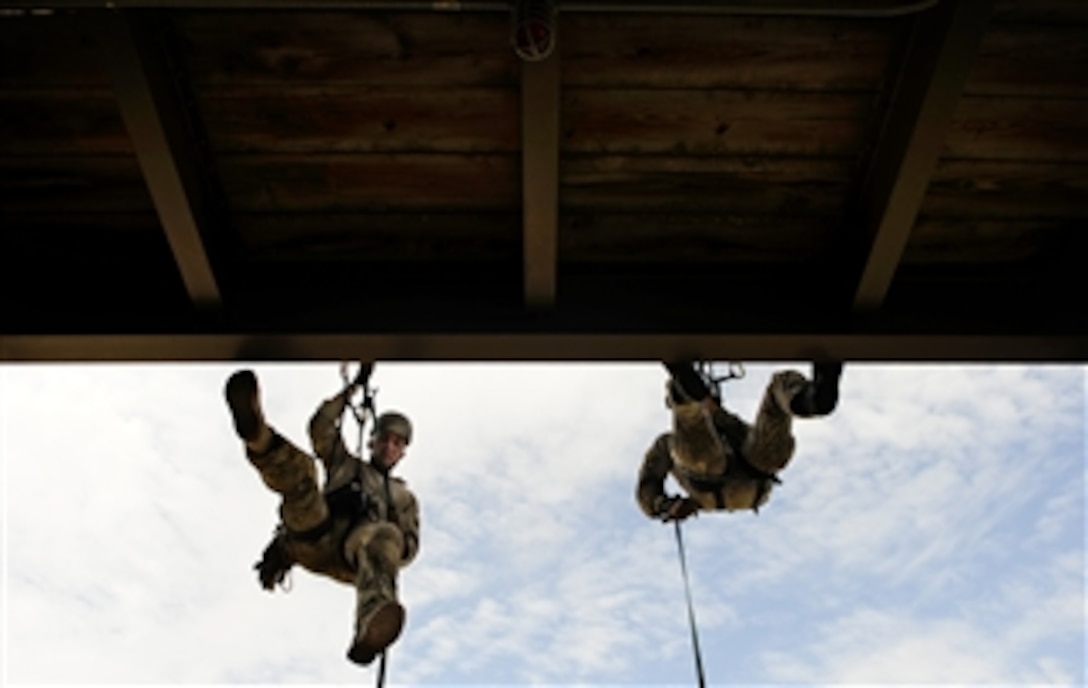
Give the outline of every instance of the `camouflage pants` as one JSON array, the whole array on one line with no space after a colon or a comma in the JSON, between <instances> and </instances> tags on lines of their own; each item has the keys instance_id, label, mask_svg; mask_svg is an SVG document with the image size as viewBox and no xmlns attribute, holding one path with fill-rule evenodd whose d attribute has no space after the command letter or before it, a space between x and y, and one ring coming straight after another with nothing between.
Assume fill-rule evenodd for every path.
<instances>
[{"instance_id":1,"label":"camouflage pants","mask_svg":"<svg viewBox=\"0 0 1088 688\"><path fill-rule=\"evenodd\" d=\"M300 564L312 572L325 575L354 585L357 594L356 617L357 633L384 603L396 601L396 577L404 542L400 529L387 521L358 524L345 534L344 528L334 527L328 534L312 542L300 542L292 545L291 553ZM268 487L282 496L280 508L281 519L290 532L301 533L323 524L329 513L325 499L317 484L315 459L275 432L271 449L259 455L247 451L247 457Z\"/></svg>"},{"instance_id":2,"label":"camouflage pants","mask_svg":"<svg viewBox=\"0 0 1088 688\"><path fill-rule=\"evenodd\" d=\"M792 417L790 403L808 384L807 378L797 371L786 370L774 374L766 389L753 424L749 424L730 412L716 406L709 408L698 402L673 404L673 429L670 452L681 471L697 476L724 475L730 456L729 443L740 448L750 464L762 471L773 474L784 468L794 454L795 442L792 432ZM723 435L729 442L723 441Z\"/></svg>"},{"instance_id":3,"label":"camouflage pants","mask_svg":"<svg viewBox=\"0 0 1088 688\"><path fill-rule=\"evenodd\" d=\"M361 635L376 612L385 604L397 601L397 573L404 542L400 529L388 522L373 522L357 526L349 534L344 543L345 557L356 567L356 634Z\"/></svg>"}]
</instances>

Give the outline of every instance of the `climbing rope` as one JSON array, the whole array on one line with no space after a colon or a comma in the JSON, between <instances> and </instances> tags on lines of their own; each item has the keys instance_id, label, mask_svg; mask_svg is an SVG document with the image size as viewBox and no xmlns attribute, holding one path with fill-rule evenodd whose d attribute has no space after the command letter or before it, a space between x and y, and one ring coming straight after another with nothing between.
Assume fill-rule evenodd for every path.
<instances>
[{"instance_id":1,"label":"climbing rope","mask_svg":"<svg viewBox=\"0 0 1088 688\"><path fill-rule=\"evenodd\" d=\"M705 679L703 667L691 594L681 530L680 520L675 520L674 524L683 580L684 581L689 623L692 641L695 665L699 688L705 688Z\"/></svg>"},{"instance_id":2,"label":"climbing rope","mask_svg":"<svg viewBox=\"0 0 1088 688\"><path fill-rule=\"evenodd\" d=\"M681 529L681 520L674 520L674 527L685 593L695 666L699 688L705 688L706 684L691 593ZM725 375L715 375L713 361L699 361L694 364L695 372L701 377L712 397L720 404L722 403L722 389L725 382L745 377L745 370L742 363L729 362Z\"/></svg>"},{"instance_id":3,"label":"climbing rope","mask_svg":"<svg viewBox=\"0 0 1088 688\"><path fill-rule=\"evenodd\" d=\"M350 396L346 399L345 411L350 410L358 426L358 437L356 449L356 456L362 456L364 429L368 419L376 420L376 412L374 401L377 390L370 391L369 379L373 371L373 364L360 362L358 371L353 378L348 375L349 365L345 360L340 366L340 373L345 389L352 385L361 386L362 396L358 404L352 404ZM342 423L343 416L339 419Z\"/></svg>"},{"instance_id":4,"label":"climbing rope","mask_svg":"<svg viewBox=\"0 0 1088 688\"><path fill-rule=\"evenodd\" d=\"M360 367L353 379L348 373L349 365L345 360L339 367L345 390L352 385L358 385L362 391L362 396L358 404L352 404L350 394L346 400L345 411L350 410L358 427L358 437L355 455L362 458L365 425L368 419L376 421L377 415L375 400L378 389L370 390L369 379L373 369L373 363L359 362ZM376 677L376 688L382 688L385 682L388 647L380 653L378 671ZM387 504L392 505L392 499L389 490L388 475L385 475L385 485ZM343 414L338 421L343 421Z\"/></svg>"}]
</instances>

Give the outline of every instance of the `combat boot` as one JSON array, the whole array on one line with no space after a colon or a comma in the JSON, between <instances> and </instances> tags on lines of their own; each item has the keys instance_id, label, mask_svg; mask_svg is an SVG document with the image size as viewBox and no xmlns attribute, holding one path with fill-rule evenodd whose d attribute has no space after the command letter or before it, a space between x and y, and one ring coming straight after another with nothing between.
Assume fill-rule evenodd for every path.
<instances>
[{"instance_id":1,"label":"combat boot","mask_svg":"<svg viewBox=\"0 0 1088 688\"><path fill-rule=\"evenodd\" d=\"M366 550L375 549L375 544L382 541L380 537L369 541L364 551L359 552L355 584L357 600L356 605L356 630L352 645L348 651L348 659L358 664L367 665L399 637L405 621L405 608L397 601L396 584L396 564L384 560L384 558ZM380 555L382 547L376 547Z\"/></svg>"},{"instance_id":2,"label":"combat boot","mask_svg":"<svg viewBox=\"0 0 1088 688\"><path fill-rule=\"evenodd\" d=\"M375 593L367 599L360 599L357 609L357 626L355 638L347 654L348 659L357 664L365 666L373 662L375 658L398 638L403 628L406 615L404 607L395 600L390 601Z\"/></svg>"},{"instance_id":3,"label":"combat boot","mask_svg":"<svg viewBox=\"0 0 1088 688\"><path fill-rule=\"evenodd\" d=\"M261 429L264 425L264 419L259 405L257 377L251 370L239 370L231 375L225 387L225 396L232 415L235 430L239 437L247 442L255 442L260 436Z\"/></svg>"},{"instance_id":4,"label":"combat boot","mask_svg":"<svg viewBox=\"0 0 1088 688\"><path fill-rule=\"evenodd\" d=\"M839 382L843 369L843 364L839 362L813 362L813 379L803 390L794 397L790 404L790 409L793 414L800 417L824 416L830 414L836 407L839 395Z\"/></svg>"}]
</instances>

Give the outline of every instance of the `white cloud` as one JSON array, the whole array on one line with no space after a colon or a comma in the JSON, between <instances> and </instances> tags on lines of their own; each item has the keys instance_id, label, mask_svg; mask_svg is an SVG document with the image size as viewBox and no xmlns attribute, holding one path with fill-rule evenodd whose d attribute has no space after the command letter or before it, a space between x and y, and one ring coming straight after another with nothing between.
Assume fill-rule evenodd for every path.
<instances>
[{"instance_id":1,"label":"white cloud","mask_svg":"<svg viewBox=\"0 0 1088 688\"><path fill-rule=\"evenodd\" d=\"M1083 367L848 365L839 410L827 419L797 421L798 452L762 514L704 514L683 527L708 677L728 683L881 681L882 676L919 682L1074 683L1083 679L1084 375ZM260 591L252 568L275 523L277 501L245 460L221 396L229 365L6 367L2 370L7 680L17 683L357 683L372 677L343 659L352 630L352 589L295 570L291 594ZM691 649L672 528L646 520L634 505L634 479L645 448L668 424L661 366L442 365L397 363L376 368L379 410L399 407L416 423L416 437L400 470L421 499L424 549L401 580L410 623L391 655L391 685L457 682L662 684L691 677ZM341 382L334 364L257 364L271 424L304 448L309 415ZM751 365L746 378L726 386L726 400L741 416L751 419L774 365ZM58 645L72 661L56 662Z\"/></svg>"}]
</instances>

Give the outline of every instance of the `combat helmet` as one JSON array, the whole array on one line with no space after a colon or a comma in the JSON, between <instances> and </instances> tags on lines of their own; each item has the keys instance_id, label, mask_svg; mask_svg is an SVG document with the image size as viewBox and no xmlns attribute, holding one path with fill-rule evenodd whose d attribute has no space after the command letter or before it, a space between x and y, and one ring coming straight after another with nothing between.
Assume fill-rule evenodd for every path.
<instances>
[{"instance_id":1,"label":"combat helmet","mask_svg":"<svg viewBox=\"0 0 1088 688\"><path fill-rule=\"evenodd\" d=\"M410 444L412 437L412 426L410 421L404 414L394 411L388 411L378 415L371 433L372 436L377 435L383 432L392 432L405 437L405 445Z\"/></svg>"}]
</instances>

